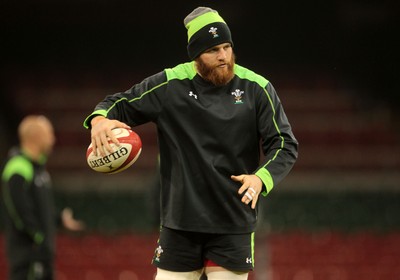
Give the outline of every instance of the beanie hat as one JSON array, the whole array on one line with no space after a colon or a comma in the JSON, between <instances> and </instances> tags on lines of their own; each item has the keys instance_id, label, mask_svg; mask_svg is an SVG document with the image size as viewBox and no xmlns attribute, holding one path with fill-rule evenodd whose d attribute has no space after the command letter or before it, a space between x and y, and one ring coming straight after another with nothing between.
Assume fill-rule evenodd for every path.
<instances>
[{"instance_id":1,"label":"beanie hat","mask_svg":"<svg viewBox=\"0 0 400 280\"><path fill-rule=\"evenodd\" d=\"M193 60L206 50L212 47L220 44L229 42L233 46L230 29L226 23L216 10L214 10L208 7L198 7L191 12L184 20L184 24L187 30L188 36L188 44L187 49L189 58Z\"/></svg>"}]
</instances>

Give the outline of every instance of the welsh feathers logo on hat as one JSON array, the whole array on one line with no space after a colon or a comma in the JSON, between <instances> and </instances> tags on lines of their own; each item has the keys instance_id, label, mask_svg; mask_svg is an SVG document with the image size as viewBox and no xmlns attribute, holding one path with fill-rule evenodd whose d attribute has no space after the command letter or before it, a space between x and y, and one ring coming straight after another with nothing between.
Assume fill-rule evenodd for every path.
<instances>
[{"instance_id":1,"label":"welsh feathers logo on hat","mask_svg":"<svg viewBox=\"0 0 400 280\"><path fill-rule=\"evenodd\" d=\"M210 32L213 36L213 38L216 38L220 36L217 34L217 32L218 28L212 27L211 27L209 31L209 34Z\"/></svg>"}]
</instances>

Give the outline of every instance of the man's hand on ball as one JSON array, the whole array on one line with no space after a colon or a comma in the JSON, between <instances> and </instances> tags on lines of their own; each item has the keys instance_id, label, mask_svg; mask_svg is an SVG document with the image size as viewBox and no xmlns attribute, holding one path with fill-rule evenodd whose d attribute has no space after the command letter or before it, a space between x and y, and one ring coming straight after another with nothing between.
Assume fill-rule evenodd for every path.
<instances>
[{"instance_id":1,"label":"man's hand on ball","mask_svg":"<svg viewBox=\"0 0 400 280\"><path fill-rule=\"evenodd\" d=\"M91 132L91 140L94 154L97 156L97 152L99 152L101 156L105 156L108 153L112 153L113 149L110 144L109 140L119 146L119 142L112 131L112 129L117 128L123 128L130 129L130 127L124 123L117 120L111 120L106 118L102 116L97 116L92 119L91 123L92 127Z\"/></svg>"}]
</instances>

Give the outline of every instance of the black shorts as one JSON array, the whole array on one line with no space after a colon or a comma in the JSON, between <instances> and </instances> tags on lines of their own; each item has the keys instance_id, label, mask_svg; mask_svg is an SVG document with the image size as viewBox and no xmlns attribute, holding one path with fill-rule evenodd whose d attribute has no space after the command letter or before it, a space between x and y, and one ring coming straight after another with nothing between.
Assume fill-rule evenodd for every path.
<instances>
[{"instance_id":1,"label":"black shorts","mask_svg":"<svg viewBox=\"0 0 400 280\"><path fill-rule=\"evenodd\" d=\"M206 261L209 260L220 266L233 271L249 271L254 269L254 233L238 234L214 234L183 231L162 227L160 231L160 236L158 241L158 245L155 251L152 263L159 268L172 271L181 272L185 272L197 270L203 268Z\"/></svg>"}]
</instances>

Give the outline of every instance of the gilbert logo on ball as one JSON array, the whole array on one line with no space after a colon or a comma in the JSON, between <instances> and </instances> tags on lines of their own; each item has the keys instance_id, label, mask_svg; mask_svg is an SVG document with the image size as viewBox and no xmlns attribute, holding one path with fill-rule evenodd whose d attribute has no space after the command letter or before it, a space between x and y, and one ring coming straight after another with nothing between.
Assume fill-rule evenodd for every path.
<instances>
[{"instance_id":1,"label":"gilbert logo on ball","mask_svg":"<svg viewBox=\"0 0 400 280\"><path fill-rule=\"evenodd\" d=\"M92 143L88 146L86 154L87 162L90 168L98 172L110 174L114 174L122 171L126 169L132 165L138 158L141 152L142 148L142 143L140 138L138 134L133 131L129 129L121 128L116 128L112 130L116 137L120 143L119 147L110 140L109 141L110 145L113 149L113 152L102 156L98 152L96 157L93 152Z\"/></svg>"}]
</instances>

